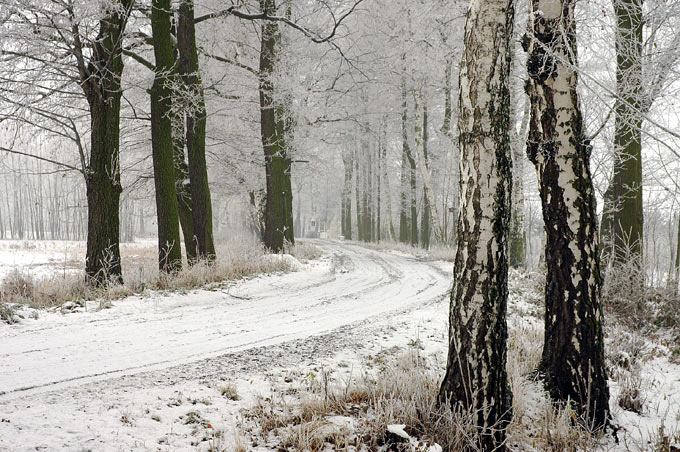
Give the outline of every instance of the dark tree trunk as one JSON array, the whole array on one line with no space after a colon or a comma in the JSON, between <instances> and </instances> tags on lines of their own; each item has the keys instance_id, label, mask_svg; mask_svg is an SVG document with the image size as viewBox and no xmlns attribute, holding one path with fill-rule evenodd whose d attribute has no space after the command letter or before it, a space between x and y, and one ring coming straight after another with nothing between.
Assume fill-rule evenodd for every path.
<instances>
[{"instance_id":1,"label":"dark tree trunk","mask_svg":"<svg viewBox=\"0 0 680 452\"><path fill-rule=\"evenodd\" d=\"M678 285L680 281L680 215L678 215L677 222L676 247L675 259L674 266L673 277L674 283L673 292L677 295L679 289Z\"/></svg>"},{"instance_id":2,"label":"dark tree trunk","mask_svg":"<svg viewBox=\"0 0 680 452\"><path fill-rule=\"evenodd\" d=\"M91 143L90 160L86 180L88 207L88 226L86 268L86 274L95 284L118 283L122 282L122 274L119 245L120 235L120 197L122 190L120 181L119 148L120 88L108 87L112 90L106 93L106 97L102 99L96 96L90 102L91 132Z\"/></svg>"},{"instance_id":3,"label":"dark tree trunk","mask_svg":"<svg viewBox=\"0 0 680 452\"><path fill-rule=\"evenodd\" d=\"M363 221L364 223L362 204L361 205L362 198L361 194L362 182L361 174L360 172L361 168L359 164L359 161L361 154L357 151L354 156L355 189L355 199L357 230L357 239L363 242Z\"/></svg>"},{"instance_id":4,"label":"dark tree trunk","mask_svg":"<svg viewBox=\"0 0 680 452\"><path fill-rule=\"evenodd\" d=\"M213 236L212 213L212 207L206 159L206 127L207 117L202 83L200 75L194 20L194 0L184 0L180 3L179 12L177 42L179 53L180 68L185 86L191 99L192 108L186 112L186 142L188 154L188 168L190 179L192 218L198 256L211 261L215 259L215 248Z\"/></svg>"},{"instance_id":5,"label":"dark tree trunk","mask_svg":"<svg viewBox=\"0 0 680 452\"><path fill-rule=\"evenodd\" d=\"M527 62L529 77L527 88L531 104L531 114L527 155L537 168L545 229L547 235L545 251L547 268L546 285L545 339L540 369L545 376L546 386L554 399L573 402L578 412L596 427L604 427L609 421L609 393L605 367L602 325L603 317L600 295L601 284L596 217L595 198L589 166L591 147L585 135L577 92L576 25L574 19L574 0L532 0L528 37L524 41L528 55ZM537 14L539 3L543 14Z\"/></svg>"},{"instance_id":6,"label":"dark tree trunk","mask_svg":"<svg viewBox=\"0 0 680 452\"><path fill-rule=\"evenodd\" d=\"M86 68L82 54L78 55L81 83L89 104L91 125L91 141L90 158L85 172L88 206L88 227L86 261L86 272L88 279L95 284L120 283L122 279L119 242L120 238L120 197L121 191L119 154L120 138L119 130L121 90L120 80L123 72L122 49L122 37L133 0L120 0L120 9L111 9L110 15L101 20L99 33L95 43L90 61ZM76 48L82 51L78 29L74 26L74 34L77 38Z\"/></svg>"},{"instance_id":7,"label":"dark tree trunk","mask_svg":"<svg viewBox=\"0 0 680 452\"><path fill-rule=\"evenodd\" d=\"M381 224L381 194L382 162L381 155L383 144L380 137L379 139L377 149L376 162L377 160L376 175L377 183L376 198L376 219L375 232L376 230L375 241L380 242L382 237Z\"/></svg>"},{"instance_id":8,"label":"dark tree trunk","mask_svg":"<svg viewBox=\"0 0 680 452\"><path fill-rule=\"evenodd\" d=\"M172 90L168 79L173 74L175 61L171 36L171 25L170 0L153 0L152 5L152 16L151 20L156 70L153 85L150 91L152 147L157 214L158 236L159 270L169 272L181 269L182 265L177 194L175 188L174 149L172 131Z\"/></svg>"},{"instance_id":9,"label":"dark tree trunk","mask_svg":"<svg viewBox=\"0 0 680 452\"><path fill-rule=\"evenodd\" d=\"M604 250L613 260L615 266L631 262L641 269L643 264L643 200L641 135L643 104L642 93L643 0L617 0L613 2L617 19L616 38L617 64L617 92L614 146L615 152L612 178L604 197L605 202L602 220L602 239Z\"/></svg>"},{"instance_id":10,"label":"dark tree trunk","mask_svg":"<svg viewBox=\"0 0 680 452\"><path fill-rule=\"evenodd\" d=\"M402 115L401 119L402 137L402 151L401 174L400 199L400 223L399 227L400 231L399 240L402 243L409 243L411 239L411 224L409 208L410 204L410 191L408 186L409 182L410 169L408 157L410 154L410 148L408 138L407 120L408 108L405 87L402 87Z\"/></svg>"},{"instance_id":11,"label":"dark tree trunk","mask_svg":"<svg viewBox=\"0 0 680 452\"><path fill-rule=\"evenodd\" d=\"M411 219L410 231L411 235L410 240L411 245L415 247L418 245L418 229L417 206L417 191L416 168L416 161L409 148L409 151L407 157L409 163L410 171L410 221Z\"/></svg>"},{"instance_id":12,"label":"dark tree trunk","mask_svg":"<svg viewBox=\"0 0 680 452\"><path fill-rule=\"evenodd\" d=\"M294 243L294 233L292 203L291 174L291 161L287 153L285 134L285 121L282 107L275 104L274 97L274 86L272 78L276 64L277 53L280 42L280 34L277 22L264 22L262 26L262 36L260 58L260 107L261 136L265 157L266 188L264 244L274 252L280 252L283 248L285 242ZM276 10L275 0L260 0L260 6L262 10L273 14Z\"/></svg>"},{"instance_id":13,"label":"dark tree trunk","mask_svg":"<svg viewBox=\"0 0 680 452\"><path fill-rule=\"evenodd\" d=\"M342 220L342 233L344 238L348 240L352 240L352 201L351 197L352 193L353 171L353 151L343 150L344 178L344 182L343 197L342 201L343 205Z\"/></svg>"},{"instance_id":14,"label":"dark tree trunk","mask_svg":"<svg viewBox=\"0 0 680 452\"><path fill-rule=\"evenodd\" d=\"M421 246L425 249L430 249L431 233L431 221L432 215L430 201L426 192L427 188L424 186L423 193L423 211L421 219ZM424 171L429 171L428 164L428 114L427 105L423 103L423 121L422 138L423 162L425 166Z\"/></svg>"},{"instance_id":15,"label":"dark tree trunk","mask_svg":"<svg viewBox=\"0 0 680 452\"><path fill-rule=\"evenodd\" d=\"M393 223L392 213L391 194L388 172L387 159L386 133L384 128L383 139L382 154L381 158L383 169L382 176L383 174L383 184L385 185L386 211L388 226L387 228L388 232L388 236L390 240L396 240L396 235Z\"/></svg>"},{"instance_id":16,"label":"dark tree trunk","mask_svg":"<svg viewBox=\"0 0 680 452\"><path fill-rule=\"evenodd\" d=\"M449 349L446 373L440 391L440 400L451 402L454 407L459 405L475 414L481 435L481 449L486 452L505 450L506 427L511 417L512 397L506 370L507 345L508 247L512 179L509 131L509 96L510 54L514 9L513 0L472 0L468 9L465 31L465 44L460 71L459 131L460 161L460 211L458 219L458 247L455 260L449 324Z\"/></svg>"},{"instance_id":17,"label":"dark tree trunk","mask_svg":"<svg viewBox=\"0 0 680 452\"><path fill-rule=\"evenodd\" d=\"M178 205L178 211L188 262L191 263L197 259L197 253L193 222L190 183L189 172L185 157L184 146L184 126L183 115L179 118L174 118L175 122L173 125L173 143L175 175L175 181Z\"/></svg>"}]
</instances>

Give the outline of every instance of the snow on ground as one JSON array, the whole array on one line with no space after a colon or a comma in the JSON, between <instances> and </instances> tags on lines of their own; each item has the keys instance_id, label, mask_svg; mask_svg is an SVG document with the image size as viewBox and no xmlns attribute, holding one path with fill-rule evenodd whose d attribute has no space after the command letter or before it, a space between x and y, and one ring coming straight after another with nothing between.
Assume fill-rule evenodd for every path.
<instances>
[{"instance_id":1,"label":"snow on ground","mask_svg":"<svg viewBox=\"0 0 680 452\"><path fill-rule=\"evenodd\" d=\"M271 397L281 388L301 386L324 374L340 384L349 375L360 375L367 363L417 344L423 354L445 363L451 263L425 261L398 251L380 251L342 242L316 242L326 251L323 258L298 266L298 272L254 278L187 294L153 294L116 301L111 309L98 310L89 303L87 313L42 313L37 320L27 319L16 325L0 325L0 450L134 451L229 450L242 439L244 409L252 406L258 396ZM601 450L645 450L650 432L655 434L663 420L667 433L678 431L677 411L680 404L680 368L661 355L643 365L645 408L642 416L623 411L616 404L620 383L611 384L615 421L627 431L627 444L606 440ZM510 328L526 328L540 338L539 301L534 280L513 274L511 279ZM268 451L266 444L244 443L244 450ZM527 405L542 403L539 393L526 393ZM526 385L532 391L540 391L536 385Z\"/></svg>"},{"instance_id":2,"label":"snow on ground","mask_svg":"<svg viewBox=\"0 0 680 452\"><path fill-rule=\"evenodd\" d=\"M85 253L85 243L76 241L0 240L0 280L13 271L27 272L35 277L49 276L75 272L82 272L84 267ZM121 243L121 254L128 260L142 257L155 256L157 244L155 240L139 240L133 243Z\"/></svg>"}]
</instances>

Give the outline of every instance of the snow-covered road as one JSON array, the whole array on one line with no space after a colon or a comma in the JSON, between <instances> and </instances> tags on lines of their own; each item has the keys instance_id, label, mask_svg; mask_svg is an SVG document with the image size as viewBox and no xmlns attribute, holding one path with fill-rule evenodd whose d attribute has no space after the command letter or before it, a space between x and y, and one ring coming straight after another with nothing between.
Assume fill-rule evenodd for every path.
<instances>
[{"instance_id":1,"label":"snow-covered road","mask_svg":"<svg viewBox=\"0 0 680 452\"><path fill-rule=\"evenodd\" d=\"M185 364L223 355L322 334L372 318L378 319L442 298L450 286L450 272L444 271L441 264L422 261L401 253L370 250L353 244L325 241L316 243L329 255L293 273L259 277L209 291L130 298L116 302L113 308L72 314L46 313L36 320L28 319L17 325L0 325L0 405L15 398L71 386Z\"/></svg>"}]
</instances>

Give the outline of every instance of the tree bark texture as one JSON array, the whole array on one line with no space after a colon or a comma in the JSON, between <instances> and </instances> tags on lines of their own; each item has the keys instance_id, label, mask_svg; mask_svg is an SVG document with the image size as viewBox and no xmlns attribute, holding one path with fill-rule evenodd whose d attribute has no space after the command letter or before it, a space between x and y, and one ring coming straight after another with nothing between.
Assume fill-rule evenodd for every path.
<instances>
[{"instance_id":1,"label":"tree bark texture","mask_svg":"<svg viewBox=\"0 0 680 452\"><path fill-rule=\"evenodd\" d=\"M186 113L186 141L190 181L193 227L196 240L197 253L200 258L212 261L216 256L213 236L212 213L212 207L206 159L206 130L207 116L202 81L200 75L194 20L194 0L183 0L179 6L179 15L177 40L180 68L184 84L188 92L186 93L191 101L191 106Z\"/></svg>"},{"instance_id":2,"label":"tree bark texture","mask_svg":"<svg viewBox=\"0 0 680 452\"><path fill-rule=\"evenodd\" d=\"M595 427L605 426L609 418L609 394L604 359L602 323L603 317L600 294L601 283L595 198L589 165L591 148L585 134L577 92L576 28L574 18L574 0L531 0L529 31L524 40L529 78L526 88L531 104L531 113L527 155L537 170L546 236L545 256L547 268L546 285L545 340L540 368L545 377L546 386L553 399L572 402L578 411Z\"/></svg>"},{"instance_id":3,"label":"tree bark texture","mask_svg":"<svg viewBox=\"0 0 680 452\"><path fill-rule=\"evenodd\" d=\"M260 98L260 114L261 136L265 157L266 189L264 242L266 247L275 252L280 252L283 248L285 242L294 243L294 232L292 202L291 161L287 153L285 134L285 124L282 107L276 104L274 98L274 84L272 80L277 58L277 53L280 42L280 33L277 22L267 22L262 23L262 29L260 59L260 82L259 86ZM276 10L275 0L259 0L262 11L273 14Z\"/></svg>"},{"instance_id":4,"label":"tree bark texture","mask_svg":"<svg viewBox=\"0 0 680 452\"><path fill-rule=\"evenodd\" d=\"M186 160L184 146L185 142L184 131L184 116L181 114L173 116L173 152L175 172L175 183L178 205L178 213L186 250L187 258L189 263L195 262L197 258L197 251L193 223L191 196L190 181L188 166Z\"/></svg>"},{"instance_id":5,"label":"tree bark texture","mask_svg":"<svg viewBox=\"0 0 680 452\"><path fill-rule=\"evenodd\" d=\"M353 170L354 161L353 154L353 150L343 150L343 155L342 155L344 167L344 184L342 202L342 233L344 238L348 240L352 240L352 196Z\"/></svg>"},{"instance_id":6,"label":"tree bark texture","mask_svg":"<svg viewBox=\"0 0 680 452\"><path fill-rule=\"evenodd\" d=\"M524 150L524 144L526 140L526 132L528 128L528 119L530 115L530 105L527 100L526 105L523 113L521 125L519 132L513 130L511 138L511 144L513 160L513 184L511 222L509 244L509 265L513 268L518 268L524 266L526 253L526 235L524 221L524 192L523 188ZM516 102L511 101L511 123L514 130L516 120Z\"/></svg>"},{"instance_id":7,"label":"tree bark texture","mask_svg":"<svg viewBox=\"0 0 680 452\"><path fill-rule=\"evenodd\" d=\"M167 273L180 269L182 265L177 194L175 188L174 149L172 131L172 90L169 78L173 75L175 62L171 34L171 17L170 0L153 0L152 5L151 20L156 70L153 84L150 93L151 103L152 147L158 230L159 269Z\"/></svg>"},{"instance_id":8,"label":"tree bark texture","mask_svg":"<svg viewBox=\"0 0 680 452\"><path fill-rule=\"evenodd\" d=\"M506 427L511 417L512 397L506 370L508 332L506 318L508 291L508 238L511 200L512 166L509 133L509 99L510 49L513 25L514 7L512 0L472 0L468 8L463 51L459 77L460 93L459 101L460 195L460 212L458 218L458 247L455 259L449 323L449 348L446 373L440 391L440 400L449 400L454 407L459 406L474 413L480 432L481 449L485 451L505 450Z\"/></svg>"},{"instance_id":9,"label":"tree bark texture","mask_svg":"<svg viewBox=\"0 0 680 452\"><path fill-rule=\"evenodd\" d=\"M631 262L641 269L643 265L643 204L641 134L644 107L642 81L643 13L643 0L615 0L613 3L617 20L616 35L617 70L617 100L615 106L614 162L611 181L604 197L605 201L602 220L602 238L606 254L613 260L614 265Z\"/></svg>"},{"instance_id":10,"label":"tree bark texture","mask_svg":"<svg viewBox=\"0 0 680 452\"><path fill-rule=\"evenodd\" d=\"M120 176L120 125L121 78L123 70L122 49L122 37L133 0L122 0L117 2L121 8L112 8L109 14L100 21L100 27L88 67L82 63L79 68L82 86L89 104L91 125L91 140L90 159L85 172L88 206L88 229L86 259L86 272L88 279L95 284L122 283L122 273L120 257L120 197L122 190Z\"/></svg>"}]
</instances>

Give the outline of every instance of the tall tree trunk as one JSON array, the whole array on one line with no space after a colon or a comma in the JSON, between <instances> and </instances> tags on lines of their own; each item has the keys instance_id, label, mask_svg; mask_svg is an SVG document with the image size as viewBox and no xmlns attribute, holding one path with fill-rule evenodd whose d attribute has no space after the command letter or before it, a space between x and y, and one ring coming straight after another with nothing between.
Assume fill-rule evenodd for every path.
<instances>
[{"instance_id":1,"label":"tall tree trunk","mask_svg":"<svg viewBox=\"0 0 680 452\"><path fill-rule=\"evenodd\" d=\"M458 248L455 259L449 323L449 349L446 373L440 391L440 401L449 398L454 406L460 405L475 414L480 431L482 450L487 452L505 450L506 427L511 417L512 397L506 370L507 344L508 336L506 318L508 291L508 239L511 201L512 167L509 133L509 99L510 51L514 11L513 0L472 0L468 9L464 41L465 45L460 69L459 132L461 186L458 225Z\"/></svg>"},{"instance_id":2,"label":"tall tree trunk","mask_svg":"<svg viewBox=\"0 0 680 452\"><path fill-rule=\"evenodd\" d=\"M280 44L280 31L276 22L267 21L262 24L262 29L260 59L260 82L259 86L260 102L260 116L261 136L265 157L266 192L265 209L265 225L264 240L265 246L275 252L280 252L283 248L285 242L294 243L291 178L291 161L288 156L286 146L283 113L281 106L276 105L274 98L274 84L272 79L276 64L278 48ZM275 0L260 0L260 6L263 12L274 14L276 10Z\"/></svg>"},{"instance_id":3,"label":"tall tree trunk","mask_svg":"<svg viewBox=\"0 0 680 452\"><path fill-rule=\"evenodd\" d=\"M576 24L574 18L575 0L532 0L528 37L524 40L529 78L527 90L531 103L530 131L527 146L527 154L537 170L546 236L545 254L547 267L546 286L545 339L540 368L545 377L546 386L553 399L573 402L577 410L596 427L604 427L609 421L609 393L605 366L602 325L603 317L600 294L601 283L595 199L589 164L591 147L586 137L577 92Z\"/></svg>"},{"instance_id":4,"label":"tall tree trunk","mask_svg":"<svg viewBox=\"0 0 680 452\"><path fill-rule=\"evenodd\" d=\"M189 171L185 158L184 145L185 141L184 134L184 118L182 114L173 116L173 150L175 174L175 183L178 205L178 213L186 250L187 259L190 264L197 259L197 252L193 222Z\"/></svg>"},{"instance_id":5,"label":"tall tree trunk","mask_svg":"<svg viewBox=\"0 0 680 452\"><path fill-rule=\"evenodd\" d=\"M357 234L357 238L359 241L363 241L363 221L364 223L362 204L361 205L362 197L361 193L362 187L361 169L359 162L361 155L355 147L354 162L355 184L356 212Z\"/></svg>"},{"instance_id":6,"label":"tall tree trunk","mask_svg":"<svg viewBox=\"0 0 680 452\"><path fill-rule=\"evenodd\" d=\"M344 238L348 240L352 240L352 197L353 167L354 163L353 154L353 150L348 150L343 150L344 178L344 182L343 197L342 201L343 205L342 220L342 233Z\"/></svg>"},{"instance_id":7,"label":"tall tree trunk","mask_svg":"<svg viewBox=\"0 0 680 452\"><path fill-rule=\"evenodd\" d=\"M212 213L212 207L206 159L206 126L207 118L202 81L200 75L194 20L194 0L182 0L179 6L179 14L177 40L179 55L180 68L184 84L188 91L186 95L190 96L192 107L186 113L186 142L188 157L188 166L190 181L192 214L194 231L198 256L211 261L215 259L215 248L213 236Z\"/></svg>"},{"instance_id":8,"label":"tall tree trunk","mask_svg":"<svg viewBox=\"0 0 680 452\"><path fill-rule=\"evenodd\" d=\"M424 248L429 249L431 240L431 231L434 229L436 240L440 243L444 243L444 234L441 228L440 219L430 175L428 151L428 111L427 106L424 102L423 107L423 125L422 130L417 126L416 136L421 138L417 139L416 147L417 153L417 164L420 170L423 187L423 213L421 219L421 244ZM420 122L417 117L416 124Z\"/></svg>"},{"instance_id":9,"label":"tall tree trunk","mask_svg":"<svg viewBox=\"0 0 680 452\"><path fill-rule=\"evenodd\" d=\"M524 144L528 127L530 112L530 105L527 99L525 103L521 124L519 132L516 131L516 116L517 110L514 106L518 103L516 98L511 101L511 145L513 161L513 186L510 233L509 238L509 265L513 268L518 268L525 265L525 257L526 235L524 221L524 191L523 187L524 149Z\"/></svg>"},{"instance_id":10,"label":"tall tree trunk","mask_svg":"<svg viewBox=\"0 0 680 452\"><path fill-rule=\"evenodd\" d=\"M381 194L382 162L381 155L383 144L382 140L382 136L379 136L378 141L376 160L377 161L376 174L377 189L376 194L377 197L376 202L376 222L375 229L376 231L375 240L380 243L382 237L381 224Z\"/></svg>"},{"instance_id":11,"label":"tall tree trunk","mask_svg":"<svg viewBox=\"0 0 680 452\"><path fill-rule=\"evenodd\" d=\"M409 146L406 156L410 167L410 218L411 222L410 227L410 234L411 232L410 243L414 247L418 245L417 196L416 162Z\"/></svg>"},{"instance_id":12,"label":"tall tree trunk","mask_svg":"<svg viewBox=\"0 0 680 452\"><path fill-rule=\"evenodd\" d=\"M386 202L386 211L388 222L388 231L390 240L396 241L396 235L393 222L393 218L391 198L391 194L387 164L387 156L386 133L385 127L383 130L383 135L382 158L381 156L383 172L383 182L385 186Z\"/></svg>"},{"instance_id":13,"label":"tall tree trunk","mask_svg":"<svg viewBox=\"0 0 680 452\"><path fill-rule=\"evenodd\" d=\"M367 124L363 124L362 128L361 141L362 173L362 232L360 238L362 241L369 242L371 241L371 178L371 158L370 145L368 139L369 128Z\"/></svg>"},{"instance_id":14,"label":"tall tree trunk","mask_svg":"<svg viewBox=\"0 0 680 452\"><path fill-rule=\"evenodd\" d=\"M174 150L172 132L172 91L169 78L173 75L175 61L171 33L171 17L170 0L153 0L151 21L156 70L153 85L150 91L151 107L151 117L152 147L157 215L158 237L159 269L166 272L178 270L182 265L177 194L175 188Z\"/></svg>"},{"instance_id":15,"label":"tall tree trunk","mask_svg":"<svg viewBox=\"0 0 680 452\"><path fill-rule=\"evenodd\" d=\"M421 217L421 222L420 243L422 248L429 249L430 245L431 225L430 221L432 213L431 211L432 207L428 191L429 179L429 170L427 160L428 130L427 132L428 121L427 103L423 102L423 120L421 129L419 118L416 119L416 136L417 138L416 149L418 153L418 166L420 167L421 177L423 181L423 202L422 200L423 209ZM418 111L417 100L416 102L416 112Z\"/></svg>"},{"instance_id":16,"label":"tall tree trunk","mask_svg":"<svg viewBox=\"0 0 680 452\"><path fill-rule=\"evenodd\" d=\"M404 85L402 88L402 114L401 118L402 138L402 154L401 171L400 202L400 243L409 243L411 240L411 230L412 224L410 210L410 202L411 192L409 188L410 170L409 160L410 148L408 137L408 109L406 93L406 89Z\"/></svg>"},{"instance_id":17,"label":"tall tree trunk","mask_svg":"<svg viewBox=\"0 0 680 452\"><path fill-rule=\"evenodd\" d=\"M89 67L87 67L79 54L79 68L81 83L89 104L91 129L91 140L90 159L85 173L88 207L86 266L86 273L90 281L98 285L102 284L123 282L120 258L120 219L119 215L121 187L119 154L120 138L119 132L121 89L120 80L123 72L122 49L122 37L133 0L121 0L118 4L121 8L111 8L109 15L100 21L99 33L94 45ZM74 35L79 40L79 30L74 25ZM75 46L82 50L79 43Z\"/></svg>"},{"instance_id":18,"label":"tall tree trunk","mask_svg":"<svg viewBox=\"0 0 680 452\"><path fill-rule=\"evenodd\" d=\"M643 199L641 138L642 116L644 101L642 93L643 0L615 0L613 3L617 20L616 37L617 67L617 100L615 106L614 164L610 183L604 197L605 201L602 220L602 232L603 244L607 253L613 260L615 265L632 262L641 270L643 263Z\"/></svg>"},{"instance_id":19,"label":"tall tree trunk","mask_svg":"<svg viewBox=\"0 0 680 452\"><path fill-rule=\"evenodd\" d=\"M674 293L677 294L679 293L679 287L678 287L680 280L680 214L678 214L677 219L676 249L674 267L673 279L675 283L673 290Z\"/></svg>"}]
</instances>

